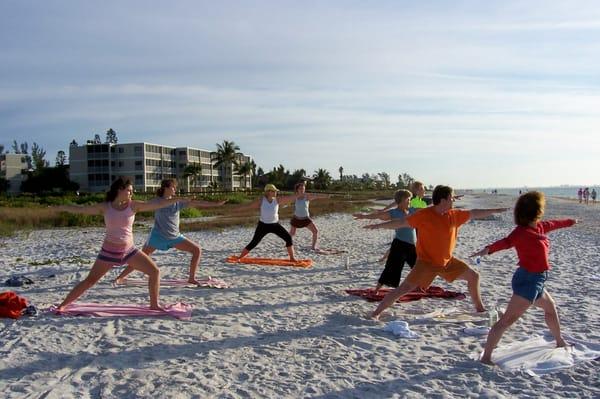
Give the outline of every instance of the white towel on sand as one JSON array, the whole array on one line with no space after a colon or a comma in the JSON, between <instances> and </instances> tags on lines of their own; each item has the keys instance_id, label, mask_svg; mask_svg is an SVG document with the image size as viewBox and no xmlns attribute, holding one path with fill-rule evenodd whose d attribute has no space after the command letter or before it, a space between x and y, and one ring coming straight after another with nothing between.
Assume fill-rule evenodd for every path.
<instances>
[{"instance_id":1,"label":"white towel on sand","mask_svg":"<svg viewBox=\"0 0 600 399\"><path fill-rule=\"evenodd\" d=\"M414 339L418 337L418 335L410 330L407 321L397 320L389 322L384 328L384 331L391 331L394 335L406 338Z\"/></svg>"},{"instance_id":2,"label":"white towel on sand","mask_svg":"<svg viewBox=\"0 0 600 399\"><path fill-rule=\"evenodd\" d=\"M492 361L504 370L521 370L531 375L541 375L573 367L573 364L600 358L600 344L588 342L576 339L567 335L563 335L564 339L572 346L565 348L557 348L554 338L549 334L542 336L535 336L525 341L516 342L508 345L498 347L492 354ZM482 354L474 352L471 357L478 360Z\"/></svg>"}]
</instances>

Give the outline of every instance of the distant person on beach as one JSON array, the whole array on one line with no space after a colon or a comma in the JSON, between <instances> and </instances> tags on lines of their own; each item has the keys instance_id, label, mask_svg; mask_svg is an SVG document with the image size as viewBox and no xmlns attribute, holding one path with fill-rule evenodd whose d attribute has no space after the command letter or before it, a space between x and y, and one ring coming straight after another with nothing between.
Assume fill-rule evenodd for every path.
<instances>
[{"instance_id":1,"label":"distant person on beach","mask_svg":"<svg viewBox=\"0 0 600 399\"><path fill-rule=\"evenodd\" d=\"M417 239L415 229L411 227L404 227L395 230L395 237L388 252L385 267L378 280L375 290L376 293L383 285L396 288L399 285L404 264L407 263L412 269L416 262L417 257L415 244ZM378 211L367 214L358 213L353 215L356 219L379 219L388 221L393 220L398 220L403 221L409 215L415 213L417 209L409 207L412 195L410 191L403 189L396 191L394 198L397 207L393 209Z\"/></svg>"},{"instance_id":2,"label":"distant person on beach","mask_svg":"<svg viewBox=\"0 0 600 399\"><path fill-rule=\"evenodd\" d=\"M596 203L597 193L594 187L591 192L591 198L593 203Z\"/></svg>"},{"instance_id":3,"label":"distant person on beach","mask_svg":"<svg viewBox=\"0 0 600 399\"><path fill-rule=\"evenodd\" d=\"M579 203L582 203L583 197L583 188L580 187L577 192L577 196L578 196Z\"/></svg>"},{"instance_id":4,"label":"distant person on beach","mask_svg":"<svg viewBox=\"0 0 600 399\"><path fill-rule=\"evenodd\" d=\"M410 190L412 194L412 199L410 200L409 207L416 209L427 208L428 204L424 198L425 196L425 188L424 183L419 181L415 181L410 185Z\"/></svg>"},{"instance_id":5,"label":"distant person on beach","mask_svg":"<svg viewBox=\"0 0 600 399\"><path fill-rule=\"evenodd\" d=\"M312 243L311 247L314 251L319 249L317 244L318 238L318 229L310 217L309 208L310 201L330 197L330 195L324 194L320 194L306 193L306 187L304 182L299 182L294 187L295 193L294 214L290 222L291 226L290 230L290 234L293 238L296 232L296 229L307 227L312 234Z\"/></svg>"},{"instance_id":6,"label":"distant person on beach","mask_svg":"<svg viewBox=\"0 0 600 399\"><path fill-rule=\"evenodd\" d=\"M260 212L260 218L253 237L249 244L243 249L239 257L240 258L247 256L250 251L255 248L258 244L267 234L272 233L284 240L290 261L296 261L294 253L293 241L291 236L288 232L279 222L279 205L290 203L296 200L296 195L277 197L278 190L274 184L267 184L264 189L264 194L258 199L247 205L242 206L237 209L252 208L257 208Z\"/></svg>"},{"instance_id":7,"label":"distant person on beach","mask_svg":"<svg viewBox=\"0 0 600 399\"><path fill-rule=\"evenodd\" d=\"M556 342L557 347L565 347L566 343L561 335L560 324L554 300L544 287L551 267L548 260L549 250L549 240L546 234L552 230L573 226L578 221L571 219L540 221L544 213L545 203L544 193L533 191L520 196L515 206L514 213L516 228L506 237L487 246L471 256L483 256L514 247L519 258L518 267L512 278L512 285L513 293L505 312L489 332L481 362L493 365L491 357L493 352L505 331L514 323L533 305L544 310L546 323Z\"/></svg>"},{"instance_id":8,"label":"distant person on beach","mask_svg":"<svg viewBox=\"0 0 600 399\"><path fill-rule=\"evenodd\" d=\"M414 181L410 186L410 190L412 197L409 204L409 208L418 209L426 208L430 204L424 199L425 193L425 184L419 181ZM396 200L384 208L383 211L394 209L398 207ZM390 249L388 249L382 257L377 261L382 262L387 260L390 253Z\"/></svg>"},{"instance_id":9,"label":"distant person on beach","mask_svg":"<svg viewBox=\"0 0 600 399\"><path fill-rule=\"evenodd\" d=\"M105 202L87 206L74 206L64 205L56 208L61 211L90 215L104 215L106 230L105 238L98 256L87 277L76 285L58 307L59 312L76 300L86 291L94 285L109 271L114 267L126 264L148 275L149 279L148 284L150 299L150 309L161 310L159 303L160 272L156 264L144 253L135 248L132 231L136 213L156 210L176 203L180 200L174 198L168 199L161 199L155 202L147 202L132 200L133 188L131 181L123 177L118 177L112 184L106 195Z\"/></svg>"},{"instance_id":10,"label":"distant person on beach","mask_svg":"<svg viewBox=\"0 0 600 399\"><path fill-rule=\"evenodd\" d=\"M589 204L589 200L590 194L589 187L586 187L583 192L584 201L586 205Z\"/></svg>"},{"instance_id":11,"label":"distant person on beach","mask_svg":"<svg viewBox=\"0 0 600 399\"><path fill-rule=\"evenodd\" d=\"M450 283L456 280L463 280L467 282L469 292L476 311L481 312L486 310L481 300L479 284L479 274L464 262L453 256L453 251L456 243L459 227L471 219L481 219L500 212L504 212L508 208L462 210L453 208L454 197L452 188L447 186L439 185L434 189L432 197L433 206L419 210L402 221L392 221L379 224L364 226L368 229L413 227L418 231L416 264L398 287L386 295L375 311L370 316L377 319L384 310L393 304L401 296L417 288L427 289L438 275Z\"/></svg>"},{"instance_id":12,"label":"distant person on beach","mask_svg":"<svg viewBox=\"0 0 600 399\"><path fill-rule=\"evenodd\" d=\"M186 207L207 208L222 206L226 201L216 202L193 200L187 200L178 202L156 210L155 215L155 221L149 237L142 250L149 257L155 250L166 251L173 248L190 253L192 257L190 263L188 282L192 284L199 284L195 277L202 253L200 245L181 234L179 229L180 221L180 211ZM150 203L160 202L162 200L168 200L174 197L177 191L177 181L174 179L166 179L161 181L161 185L157 192L157 198ZM114 280L118 284L124 283L127 276L136 269L129 264L124 271Z\"/></svg>"}]
</instances>

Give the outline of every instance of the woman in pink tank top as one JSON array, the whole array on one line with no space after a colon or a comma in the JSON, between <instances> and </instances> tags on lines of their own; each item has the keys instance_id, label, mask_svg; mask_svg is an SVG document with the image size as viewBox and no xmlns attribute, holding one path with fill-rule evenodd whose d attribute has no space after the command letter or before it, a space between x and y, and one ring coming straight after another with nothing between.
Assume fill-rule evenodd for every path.
<instances>
[{"instance_id":1,"label":"woman in pink tank top","mask_svg":"<svg viewBox=\"0 0 600 399\"><path fill-rule=\"evenodd\" d=\"M61 211L92 215L103 214L106 227L106 235L98 256L87 277L76 285L58 307L59 311L63 309L76 300L87 290L97 283L105 274L115 266L128 265L148 275L149 281L150 309L161 310L159 303L160 273L157 266L150 257L135 248L132 229L135 217L135 213L155 210L170 205L182 199L171 198L153 202L136 201L132 200L133 186L129 179L120 177L114 181L106 195L106 202L87 206L71 206L67 205L58 207Z\"/></svg>"}]
</instances>

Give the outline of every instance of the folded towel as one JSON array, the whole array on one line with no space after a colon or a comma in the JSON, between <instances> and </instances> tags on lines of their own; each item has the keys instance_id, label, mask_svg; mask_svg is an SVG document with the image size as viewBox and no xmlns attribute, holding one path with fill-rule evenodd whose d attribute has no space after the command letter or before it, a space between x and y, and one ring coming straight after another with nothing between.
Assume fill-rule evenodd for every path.
<instances>
[{"instance_id":1,"label":"folded towel","mask_svg":"<svg viewBox=\"0 0 600 399\"><path fill-rule=\"evenodd\" d=\"M384 328L384 331L388 331L393 333L395 335L404 338L415 339L419 335L411 331L407 322L399 320L389 322Z\"/></svg>"}]
</instances>

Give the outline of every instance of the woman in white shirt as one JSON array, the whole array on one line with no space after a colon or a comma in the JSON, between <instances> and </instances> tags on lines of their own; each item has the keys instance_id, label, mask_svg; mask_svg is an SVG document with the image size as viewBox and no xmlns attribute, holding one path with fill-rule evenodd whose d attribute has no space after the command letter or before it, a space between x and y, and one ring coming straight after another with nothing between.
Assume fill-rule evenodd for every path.
<instances>
[{"instance_id":1,"label":"woman in white shirt","mask_svg":"<svg viewBox=\"0 0 600 399\"><path fill-rule=\"evenodd\" d=\"M315 200L321 198L329 198L330 196L326 194L310 194L305 191L306 187L304 182L300 182L295 185L295 206L294 215L291 220L290 236L294 236L297 228L308 228L312 234L312 249L316 251L319 249L317 245L318 235L318 229L310 217L309 210L309 204L311 200Z\"/></svg>"},{"instance_id":2,"label":"woman in white shirt","mask_svg":"<svg viewBox=\"0 0 600 399\"><path fill-rule=\"evenodd\" d=\"M296 261L294 253L292 238L285 228L279 222L279 205L290 203L295 200L296 196L284 196L277 198L278 189L272 184L267 184L264 190L264 194L261 198L246 206L260 209L260 218L253 237L249 244L241 252L239 258L245 257L267 234L272 233L283 239L285 242L290 261Z\"/></svg>"}]
</instances>

